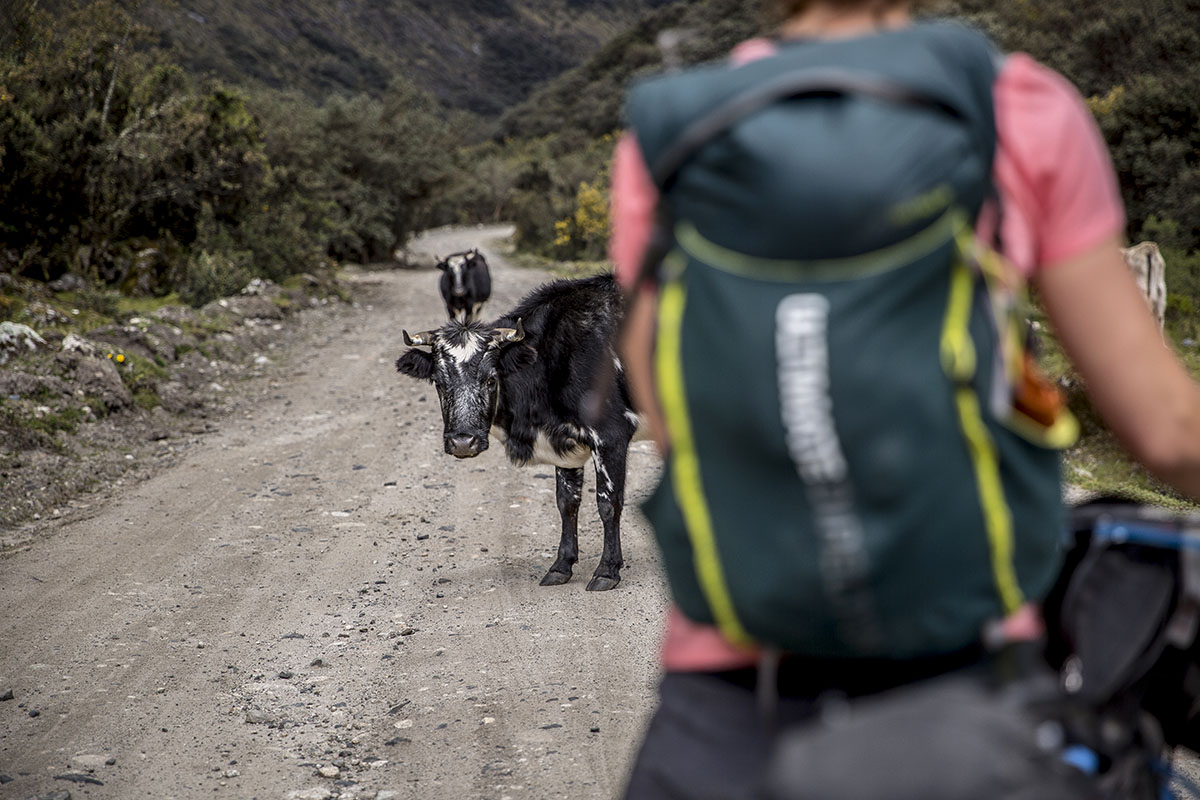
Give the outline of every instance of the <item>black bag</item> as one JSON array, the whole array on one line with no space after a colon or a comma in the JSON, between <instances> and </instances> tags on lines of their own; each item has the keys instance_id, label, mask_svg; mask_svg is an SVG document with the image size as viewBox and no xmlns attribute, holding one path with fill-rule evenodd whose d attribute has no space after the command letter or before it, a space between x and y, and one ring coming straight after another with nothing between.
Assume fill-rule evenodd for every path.
<instances>
[{"instance_id":1,"label":"black bag","mask_svg":"<svg viewBox=\"0 0 1200 800\"><path fill-rule=\"evenodd\" d=\"M1073 508L1068 555L1058 582L1044 606L1049 628L1051 662L1060 668L1064 690L1090 707L1114 709L1134 704L1159 724L1163 743L1168 747L1183 746L1200 753L1200 559L1200 514L1176 512L1113 498L1102 498Z\"/></svg>"}]
</instances>

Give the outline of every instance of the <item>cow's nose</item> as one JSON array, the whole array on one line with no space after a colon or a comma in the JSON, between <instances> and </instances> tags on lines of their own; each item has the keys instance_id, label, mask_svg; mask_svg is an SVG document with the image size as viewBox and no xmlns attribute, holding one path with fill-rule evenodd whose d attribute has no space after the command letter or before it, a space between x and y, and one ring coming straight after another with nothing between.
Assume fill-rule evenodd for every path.
<instances>
[{"instance_id":1,"label":"cow's nose","mask_svg":"<svg viewBox=\"0 0 1200 800\"><path fill-rule=\"evenodd\" d=\"M459 458L472 457L479 454L484 448L480 437L472 434L451 434L446 437L445 442L446 452Z\"/></svg>"}]
</instances>

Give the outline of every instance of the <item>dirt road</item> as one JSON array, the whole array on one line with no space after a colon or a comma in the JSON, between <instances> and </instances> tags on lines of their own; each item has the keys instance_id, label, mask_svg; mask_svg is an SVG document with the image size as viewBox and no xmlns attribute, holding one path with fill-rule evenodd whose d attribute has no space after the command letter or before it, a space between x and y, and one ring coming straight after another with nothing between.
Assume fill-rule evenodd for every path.
<instances>
[{"instance_id":1,"label":"dirt road","mask_svg":"<svg viewBox=\"0 0 1200 800\"><path fill-rule=\"evenodd\" d=\"M403 327L413 331L440 325L444 314L432 269L357 274L356 305L299 344L273 377L242 388L246 397L174 466L93 506L88 517L31 530L29 546L0 560L0 693L14 696L0 705L0 797L175 798L480 798L606 800L617 794L652 701L656 651L665 598L652 541L636 512L626 512L623 583L608 594L583 591L601 549L594 500L581 511L581 559L575 579L562 588L537 586L558 544L553 468L510 466L496 446L472 461L442 455L440 413L433 388L395 374ZM432 232L415 249L443 253L479 246L494 270L495 293L486 313L499 314L548 275L509 267L501 255L502 228ZM630 457L630 505L651 488L658 461L649 443L638 443Z\"/></svg>"}]
</instances>

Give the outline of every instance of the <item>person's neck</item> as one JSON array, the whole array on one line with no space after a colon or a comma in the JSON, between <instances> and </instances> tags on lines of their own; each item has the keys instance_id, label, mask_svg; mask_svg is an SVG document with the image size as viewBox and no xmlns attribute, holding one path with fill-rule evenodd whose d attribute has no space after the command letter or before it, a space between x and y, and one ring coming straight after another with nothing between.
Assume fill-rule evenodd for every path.
<instances>
[{"instance_id":1,"label":"person's neck","mask_svg":"<svg viewBox=\"0 0 1200 800\"><path fill-rule=\"evenodd\" d=\"M861 9L849 10L836 8L818 3L784 22L779 31L781 37L785 39L814 38L849 38L873 33L882 30L900 28L911 24L912 18L907 8L901 6L884 9Z\"/></svg>"}]
</instances>

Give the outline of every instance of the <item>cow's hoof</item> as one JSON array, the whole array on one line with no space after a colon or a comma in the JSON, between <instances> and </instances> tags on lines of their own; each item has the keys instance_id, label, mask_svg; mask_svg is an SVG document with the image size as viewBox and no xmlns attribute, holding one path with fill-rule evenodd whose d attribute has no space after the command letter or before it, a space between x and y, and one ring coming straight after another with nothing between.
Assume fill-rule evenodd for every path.
<instances>
[{"instance_id":1,"label":"cow's hoof","mask_svg":"<svg viewBox=\"0 0 1200 800\"><path fill-rule=\"evenodd\" d=\"M571 578L572 574L552 570L547 572L540 582L540 586L554 586L566 584Z\"/></svg>"},{"instance_id":2,"label":"cow's hoof","mask_svg":"<svg viewBox=\"0 0 1200 800\"><path fill-rule=\"evenodd\" d=\"M586 587L587 591L606 591L615 588L620 582L620 578L612 578L596 575L591 579Z\"/></svg>"}]
</instances>

